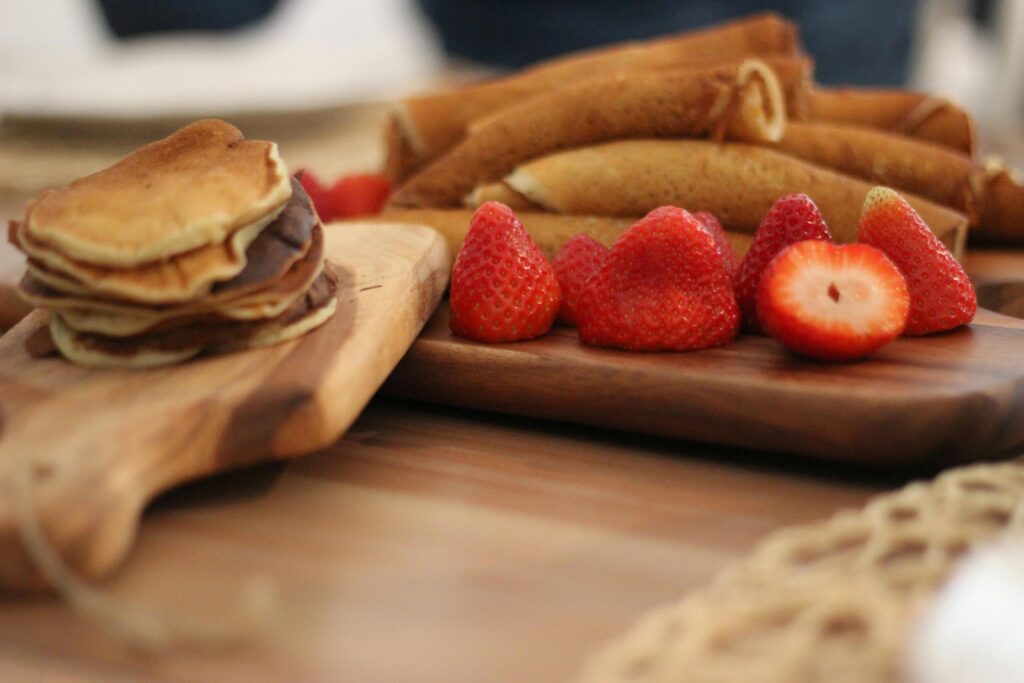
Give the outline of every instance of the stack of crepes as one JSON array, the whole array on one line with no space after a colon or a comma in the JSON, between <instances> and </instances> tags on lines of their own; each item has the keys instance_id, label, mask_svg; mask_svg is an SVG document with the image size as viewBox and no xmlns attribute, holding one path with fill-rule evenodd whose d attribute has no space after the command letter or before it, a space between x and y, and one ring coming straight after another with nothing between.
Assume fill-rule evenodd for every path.
<instances>
[{"instance_id":1,"label":"stack of crepes","mask_svg":"<svg viewBox=\"0 0 1024 683\"><path fill-rule=\"evenodd\" d=\"M324 267L323 230L307 194L288 174L273 142L245 140L238 129L221 121L204 119L144 147L109 168L64 187L46 191L28 206L23 221L10 223L9 239L28 256L28 270L20 285L21 295L31 304L52 310L49 330L56 347L67 359L90 366L149 367L179 362L205 351L235 350L271 344L293 338L324 323L334 313L336 280Z\"/></svg>"},{"instance_id":2,"label":"stack of crepes","mask_svg":"<svg viewBox=\"0 0 1024 683\"><path fill-rule=\"evenodd\" d=\"M397 187L384 218L424 222L444 232L458 246L468 224L468 209L494 198L513 207L541 246L550 253L575 232L585 232L608 244L637 217L665 203L714 214L724 223L741 255L767 209L779 196L805 192L818 204L837 242L853 241L865 194L879 183L901 190L943 242L961 257L968 226L975 238L1024 241L1024 189L1012 173L1000 164L977 162L972 118L945 99L899 90L825 89L812 82L813 63L802 51L795 26L775 15L765 14L700 31L572 55L505 77L451 91L414 97L399 103L387 133L387 171Z\"/></svg>"}]
</instances>

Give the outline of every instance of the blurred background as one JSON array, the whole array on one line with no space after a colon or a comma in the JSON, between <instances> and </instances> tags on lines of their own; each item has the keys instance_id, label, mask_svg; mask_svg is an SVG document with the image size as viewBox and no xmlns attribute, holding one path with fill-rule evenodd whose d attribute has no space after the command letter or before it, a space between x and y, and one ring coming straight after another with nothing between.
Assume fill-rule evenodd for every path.
<instances>
[{"instance_id":1,"label":"blurred background","mask_svg":"<svg viewBox=\"0 0 1024 683\"><path fill-rule=\"evenodd\" d=\"M75 177L116 156L113 147L105 158L102 142L119 134L130 145L189 119L214 115L230 118L251 135L284 137L296 157L329 173L378 164L378 139L371 135L362 146L349 140L343 154L323 140L345 131L364 106L443 83L516 68L563 52L606 43L695 28L758 11L775 10L797 21L821 83L912 87L943 94L965 105L980 121L984 144L1020 161L1024 102L1024 0L778 0L770 3L745 0L245 0L0 0L0 186L31 191Z\"/></svg>"}]
</instances>

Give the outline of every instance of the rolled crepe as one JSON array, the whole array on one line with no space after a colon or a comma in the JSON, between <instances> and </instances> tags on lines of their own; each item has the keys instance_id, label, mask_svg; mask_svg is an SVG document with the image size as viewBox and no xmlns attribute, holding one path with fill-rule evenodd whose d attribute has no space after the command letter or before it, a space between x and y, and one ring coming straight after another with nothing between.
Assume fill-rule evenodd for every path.
<instances>
[{"instance_id":1,"label":"rolled crepe","mask_svg":"<svg viewBox=\"0 0 1024 683\"><path fill-rule=\"evenodd\" d=\"M972 232L972 238L977 237L979 241L1024 244L1024 185L1017 174L998 161L990 161L975 171L972 184L975 188L975 192L983 192L984 199L980 229Z\"/></svg>"},{"instance_id":2,"label":"rolled crepe","mask_svg":"<svg viewBox=\"0 0 1024 683\"><path fill-rule=\"evenodd\" d=\"M568 215L540 212L517 212L517 216L531 236L548 258L552 259L563 244L576 234L586 234L609 247L638 218ZM418 224L432 227L444 236L449 245L452 256L456 255L468 230L473 211L468 209L393 209L385 212L372 220L377 222ZM751 237L748 233L727 229L726 233L733 248L741 258L749 247Z\"/></svg>"},{"instance_id":3,"label":"rolled crepe","mask_svg":"<svg viewBox=\"0 0 1024 683\"><path fill-rule=\"evenodd\" d=\"M780 196L800 192L808 194L818 205L836 241L843 242L855 241L863 200L873 185L761 146L693 140L626 140L554 154L521 166L503 180L507 185L549 211L576 214L639 216L661 205L677 205L692 211L708 210L732 228L753 233L767 210ZM938 236L960 259L968 225L965 215L908 193L906 198ZM481 187L475 196L486 197L488 190Z\"/></svg>"},{"instance_id":4,"label":"rolled crepe","mask_svg":"<svg viewBox=\"0 0 1024 683\"><path fill-rule=\"evenodd\" d=\"M979 165L969 157L950 148L889 132L857 126L816 122L795 122L789 124L777 148L799 158L857 177L917 194L965 213L973 226L972 237L997 241L1024 241L1024 188L1009 170L1000 164Z\"/></svg>"},{"instance_id":5,"label":"rolled crepe","mask_svg":"<svg viewBox=\"0 0 1024 683\"><path fill-rule=\"evenodd\" d=\"M810 118L814 120L860 125L888 130L949 147L970 156L974 154L976 141L973 121L969 114L948 100L912 91L876 89L827 89L815 88L809 94Z\"/></svg>"},{"instance_id":6,"label":"rolled crepe","mask_svg":"<svg viewBox=\"0 0 1024 683\"><path fill-rule=\"evenodd\" d=\"M415 155L423 159L432 159L449 149L461 139L470 123L501 108L556 87L603 74L626 71L630 72L687 66L702 66L760 56L800 56L799 40L794 25L775 14L761 14L700 31L679 34L645 42L627 43L579 53L548 61L513 75L443 93L426 95L405 100L396 110L396 121L404 141Z\"/></svg>"},{"instance_id":7,"label":"rolled crepe","mask_svg":"<svg viewBox=\"0 0 1024 683\"><path fill-rule=\"evenodd\" d=\"M635 137L713 137L759 142L776 142L782 137L786 116L777 74L761 60L748 60L740 64L709 69L654 72L590 80L542 94L507 109L475 128L460 144L399 187L391 199L393 205L432 207L459 206L466 194L480 184L500 179L519 163L557 151L620 138Z\"/></svg>"}]
</instances>

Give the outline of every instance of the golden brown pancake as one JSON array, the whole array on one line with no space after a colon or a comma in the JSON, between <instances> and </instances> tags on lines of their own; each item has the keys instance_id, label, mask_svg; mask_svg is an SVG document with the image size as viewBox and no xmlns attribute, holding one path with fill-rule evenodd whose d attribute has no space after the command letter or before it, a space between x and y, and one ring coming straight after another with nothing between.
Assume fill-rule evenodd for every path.
<instances>
[{"instance_id":1,"label":"golden brown pancake","mask_svg":"<svg viewBox=\"0 0 1024 683\"><path fill-rule=\"evenodd\" d=\"M27 208L24 228L28 237L38 244L78 262L117 268L130 268L223 242L234 232L267 216L288 201L292 187L274 142L246 141L238 129L222 121L210 119L196 122L159 141L146 145L107 169L44 193Z\"/></svg>"},{"instance_id":2,"label":"golden brown pancake","mask_svg":"<svg viewBox=\"0 0 1024 683\"><path fill-rule=\"evenodd\" d=\"M38 261L30 248L29 272L33 279L70 296L97 301L101 306L115 300L128 309L187 304L200 298L207 303L223 299L221 294L228 290L234 291L236 295L262 288L288 271L292 264L301 259L311 243L313 230L318 220L309 198L295 180L296 189L287 205L270 225L262 229L240 256L233 256L234 247L206 248L162 262L130 270L86 266L98 276L102 271L103 278L89 284L52 267L50 261ZM13 238L24 246L24 233L15 226L12 230ZM243 267L224 268L233 261ZM228 277L218 277L219 282L210 278L224 274ZM193 259L191 254L206 253ZM130 289L134 296L126 296Z\"/></svg>"},{"instance_id":3,"label":"golden brown pancake","mask_svg":"<svg viewBox=\"0 0 1024 683\"><path fill-rule=\"evenodd\" d=\"M123 338L115 338L88 333L77 332L68 326L58 312L51 316L50 330L54 343L64 357L76 363L98 367L142 368L172 364L195 356L204 350L229 351L279 343L303 334L326 322L335 312L337 304L336 292L337 282L333 274L325 269L311 287L278 317L255 322L197 322L191 325Z\"/></svg>"},{"instance_id":4,"label":"golden brown pancake","mask_svg":"<svg viewBox=\"0 0 1024 683\"><path fill-rule=\"evenodd\" d=\"M310 245L300 260L294 263L281 276L258 280L249 280L241 276L221 285L217 293L182 306L144 307L65 294L48 287L29 273L23 278L20 288L23 298L33 304L60 312L68 326L80 331L94 332L114 336L130 336L161 326L181 323L195 317L225 320L252 320L277 316L307 289L320 273L323 263L323 232L318 223L312 232ZM269 275L278 275L278 269L258 268L259 261L253 260L250 267L267 271ZM292 252L281 250L286 256Z\"/></svg>"}]
</instances>

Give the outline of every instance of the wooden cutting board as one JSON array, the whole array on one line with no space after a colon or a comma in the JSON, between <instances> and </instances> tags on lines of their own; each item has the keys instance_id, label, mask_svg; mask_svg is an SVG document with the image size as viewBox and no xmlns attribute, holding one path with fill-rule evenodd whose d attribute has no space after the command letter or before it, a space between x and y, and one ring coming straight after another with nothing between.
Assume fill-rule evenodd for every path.
<instances>
[{"instance_id":1,"label":"wooden cutting board","mask_svg":"<svg viewBox=\"0 0 1024 683\"><path fill-rule=\"evenodd\" d=\"M549 335L532 341L491 345L474 343L451 335L448 326L448 308L443 304L386 384L384 391L394 396L752 449L790 453L883 466L936 465L994 457L1024 445L1024 321L983 310L970 327L942 335L898 339L865 361L831 364L799 359L765 337L745 336L727 347L688 353L634 353L581 346L574 328L556 327Z\"/></svg>"},{"instance_id":2,"label":"wooden cutting board","mask_svg":"<svg viewBox=\"0 0 1024 683\"><path fill-rule=\"evenodd\" d=\"M448 248L435 231L419 226L349 224L326 228L326 255L340 277L338 313L324 326L298 340L273 347L199 359L164 369L127 371L82 368L57 357L32 359L25 350L26 339L46 322L47 313L35 311L0 339L0 586L25 587L39 580L23 551L12 517L12 474L30 456L35 510L49 540L80 571L95 578L115 566L131 545L142 509L159 492L187 480L268 458L289 458L318 449L336 440L347 429L396 364L438 304L447 282Z\"/></svg>"}]
</instances>

